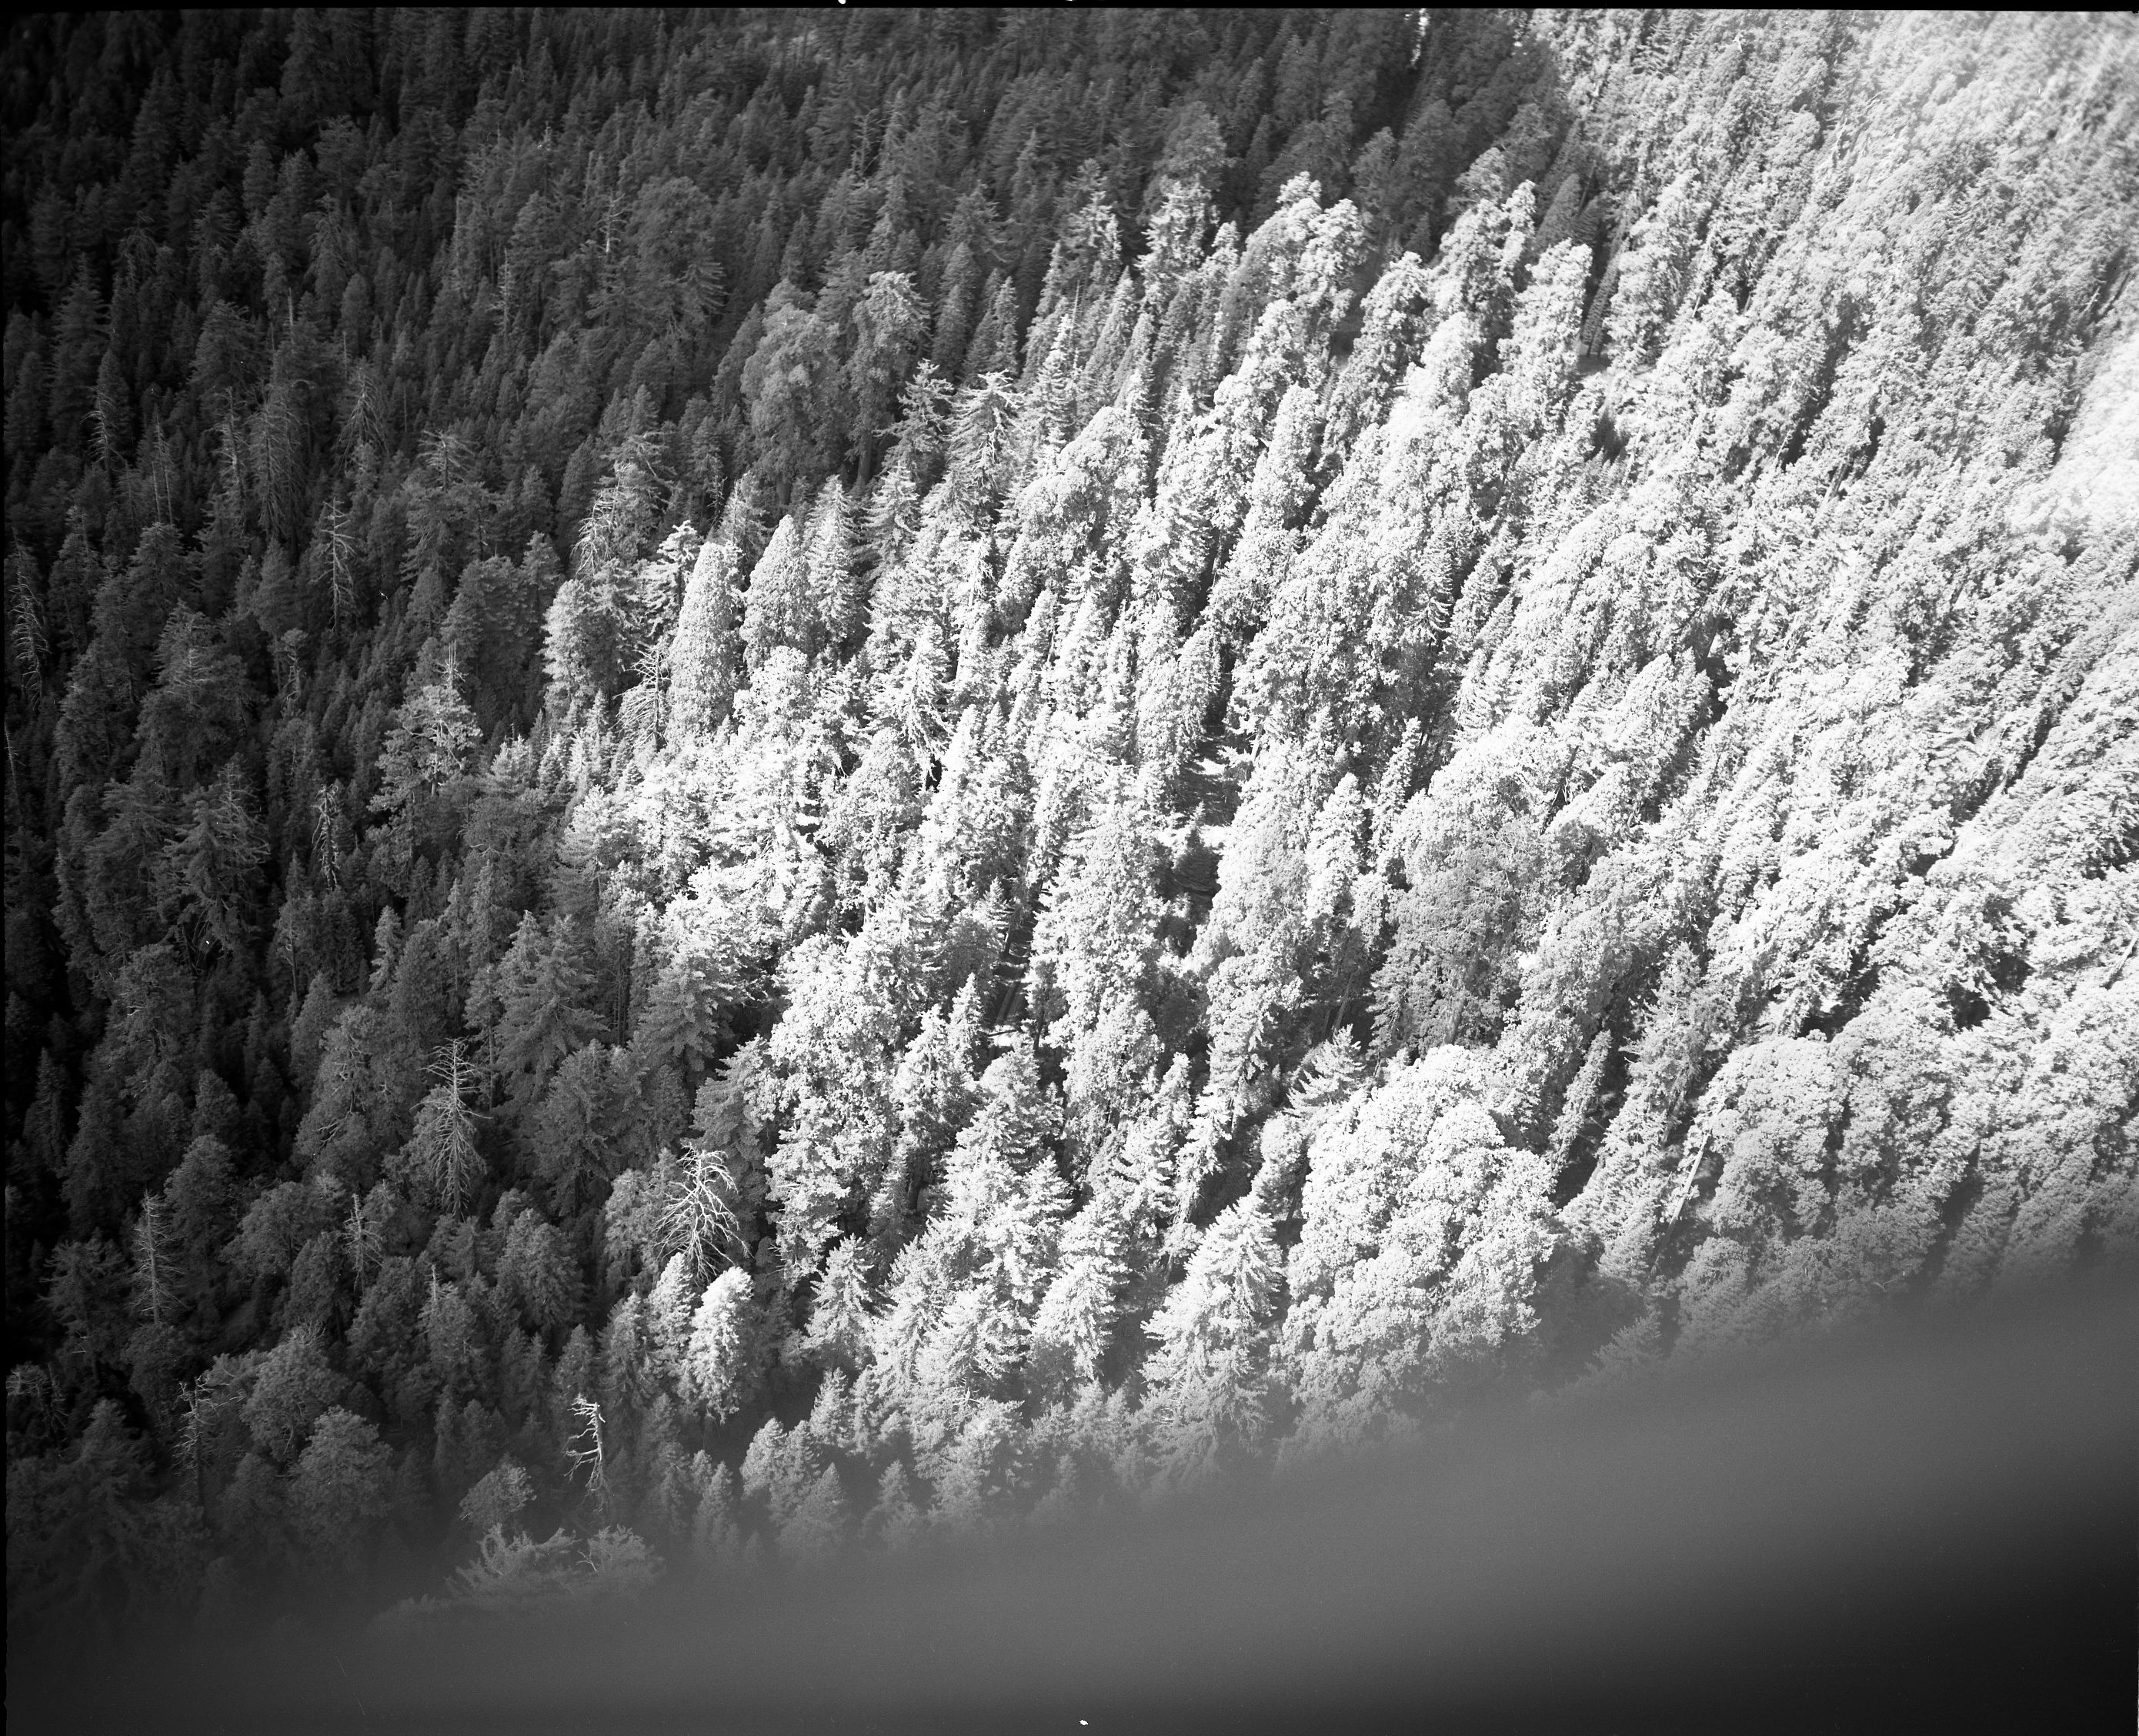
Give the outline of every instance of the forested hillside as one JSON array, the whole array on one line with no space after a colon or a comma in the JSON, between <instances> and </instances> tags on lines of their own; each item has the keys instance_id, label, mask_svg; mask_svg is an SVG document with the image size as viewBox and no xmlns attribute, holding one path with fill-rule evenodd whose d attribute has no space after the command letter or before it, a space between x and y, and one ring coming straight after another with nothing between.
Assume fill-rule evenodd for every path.
<instances>
[{"instance_id":1,"label":"forested hillside","mask_svg":"<svg viewBox=\"0 0 2139 1736\"><path fill-rule=\"evenodd\" d=\"M1151 1498L1209 1474L1415 1432L1475 1401L2100 1258L2139 1231L2139 27L2101 17L942 11L679 14L354 12L46 17L10 22L5 47L7 1589L11 1633L541 1595L748 1572Z\"/></svg>"}]
</instances>

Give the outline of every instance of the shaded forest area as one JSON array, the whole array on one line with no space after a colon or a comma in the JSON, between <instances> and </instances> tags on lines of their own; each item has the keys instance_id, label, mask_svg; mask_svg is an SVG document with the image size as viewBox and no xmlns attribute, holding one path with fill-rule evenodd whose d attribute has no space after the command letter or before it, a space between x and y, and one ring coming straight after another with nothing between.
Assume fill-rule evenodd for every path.
<instances>
[{"instance_id":1,"label":"shaded forest area","mask_svg":"<svg viewBox=\"0 0 2139 1736\"><path fill-rule=\"evenodd\" d=\"M2138 1232L2139 517L2131 473L2139 338L2139 32L2128 19L1500 12L942 12L125 13L12 22L4 55L7 1594L11 1635L401 1605L404 1620L749 1572L1146 1498L1212 1474L1418 1432L1467 1405L2105 1258Z\"/></svg>"}]
</instances>

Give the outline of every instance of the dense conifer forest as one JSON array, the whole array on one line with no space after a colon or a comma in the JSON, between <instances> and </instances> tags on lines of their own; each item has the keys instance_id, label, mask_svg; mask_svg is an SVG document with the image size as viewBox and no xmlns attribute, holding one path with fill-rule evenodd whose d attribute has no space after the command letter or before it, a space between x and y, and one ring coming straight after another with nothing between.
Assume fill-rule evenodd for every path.
<instances>
[{"instance_id":1,"label":"dense conifer forest","mask_svg":"<svg viewBox=\"0 0 2139 1736\"><path fill-rule=\"evenodd\" d=\"M4 49L7 1548L10 1635L398 1609L399 1620L756 1572L1110 1507L1434 1427L1471 1405L2104 1258L2139 1232L2139 28L2094 17L942 11L209 12L18 18Z\"/></svg>"}]
</instances>

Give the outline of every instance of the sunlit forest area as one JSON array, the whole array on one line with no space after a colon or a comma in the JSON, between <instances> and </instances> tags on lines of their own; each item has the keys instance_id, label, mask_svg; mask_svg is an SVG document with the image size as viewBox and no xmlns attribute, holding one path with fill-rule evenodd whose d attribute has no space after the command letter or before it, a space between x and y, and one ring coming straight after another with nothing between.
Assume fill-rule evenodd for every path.
<instances>
[{"instance_id":1,"label":"sunlit forest area","mask_svg":"<svg viewBox=\"0 0 2139 1736\"><path fill-rule=\"evenodd\" d=\"M1559 1392L1852 1317L2104 1263L2139 1234L2139 25L2106 17L943 10L216 12L18 17L4 48L7 1575L10 1638L381 1613L404 1623L822 1564L1112 1508L1434 1429L1493 1395Z\"/></svg>"}]
</instances>

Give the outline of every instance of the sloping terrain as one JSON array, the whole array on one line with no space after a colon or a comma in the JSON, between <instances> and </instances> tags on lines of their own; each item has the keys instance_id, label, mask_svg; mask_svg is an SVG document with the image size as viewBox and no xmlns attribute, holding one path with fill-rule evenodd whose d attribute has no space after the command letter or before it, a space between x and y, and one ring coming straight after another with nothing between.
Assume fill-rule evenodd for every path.
<instances>
[{"instance_id":1,"label":"sloping terrain","mask_svg":"<svg viewBox=\"0 0 2139 1736\"><path fill-rule=\"evenodd\" d=\"M2101 1259L2139 1231L2131 1110L2139 1090L2139 596L2131 238L2139 232L2139 34L2127 19L1568 13L960 13L46 17L12 27L6 57L8 1577L12 1624L202 1620L432 1591L492 1606L1006 1524L1419 1428L1489 1390L1545 1386Z\"/></svg>"}]
</instances>

